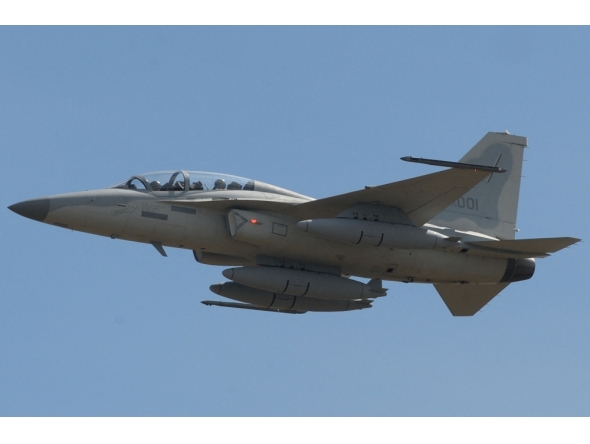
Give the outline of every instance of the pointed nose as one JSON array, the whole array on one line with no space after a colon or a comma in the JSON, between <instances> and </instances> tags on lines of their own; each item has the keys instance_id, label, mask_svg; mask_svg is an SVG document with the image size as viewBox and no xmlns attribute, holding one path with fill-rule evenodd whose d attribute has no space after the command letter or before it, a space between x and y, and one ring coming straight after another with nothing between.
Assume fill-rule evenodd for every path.
<instances>
[{"instance_id":1,"label":"pointed nose","mask_svg":"<svg viewBox=\"0 0 590 444\"><path fill-rule=\"evenodd\" d=\"M44 198L40 199L34 199L21 202L12 205L7 208L20 215L40 222L44 221L47 216L49 211L50 201L48 198Z\"/></svg>"}]
</instances>

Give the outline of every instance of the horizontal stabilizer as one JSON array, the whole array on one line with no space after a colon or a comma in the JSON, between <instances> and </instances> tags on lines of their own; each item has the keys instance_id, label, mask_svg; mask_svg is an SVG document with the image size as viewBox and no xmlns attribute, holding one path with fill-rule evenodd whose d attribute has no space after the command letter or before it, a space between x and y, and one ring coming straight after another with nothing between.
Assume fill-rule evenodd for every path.
<instances>
[{"instance_id":1,"label":"horizontal stabilizer","mask_svg":"<svg viewBox=\"0 0 590 444\"><path fill-rule=\"evenodd\" d=\"M510 284L508 283L500 283L502 284L480 285L458 284L434 284L435 288L449 309L453 316L472 316L476 313L498 294Z\"/></svg>"},{"instance_id":2,"label":"horizontal stabilizer","mask_svg":"<svg viewBox=\"0 0 590 444\"><path fill-rule=\"evenodd\" d=\"M203 304L209 306L217 306L234 308L247 309L261 311L278 312L282 313L297 314L302 314L307 312L302 311L283 309L275 309L255 306L250 304L240 303L234 303L218 301L213 301L207 300L202 302Z\"/></svg>"},{"instance_id":3,"label":"horizontal stabilizer","mask_svg":"<svg viewBox=\"0 0 590 444\"><path fill-rule=\"evenodd\" d=\"M580 241L580 239L568 237L561 237L557 238L544 238L528 239L510 240L488 241L476 241L466 243L472 247L491 252L497 251L509 255L513 252L515 256L522 257L545 257L552 253L556 252Z\"/></svg>"}]
</instances>

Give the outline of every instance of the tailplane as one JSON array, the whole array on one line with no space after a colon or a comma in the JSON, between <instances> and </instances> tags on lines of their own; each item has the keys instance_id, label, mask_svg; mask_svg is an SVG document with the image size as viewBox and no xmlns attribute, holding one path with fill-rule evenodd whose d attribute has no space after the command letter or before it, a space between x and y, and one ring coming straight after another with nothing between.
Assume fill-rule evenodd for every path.
<instances>
[{"instance_id":1,"label":"tailplane","mask_svg":"<svg viewBox=\"0 0 590 444\"><path fill-rule=\"evenodd\" d=\"M464 231L473 231L506 240L515 238L517 210L519 196L524 148L527 144L527 138L503 133L489 132L464 156L460 159L460 163L465 163L502 168L508 170L503 173L493 173L461 197L430 221L432 224Z\"/></svg>"}]
</instances>

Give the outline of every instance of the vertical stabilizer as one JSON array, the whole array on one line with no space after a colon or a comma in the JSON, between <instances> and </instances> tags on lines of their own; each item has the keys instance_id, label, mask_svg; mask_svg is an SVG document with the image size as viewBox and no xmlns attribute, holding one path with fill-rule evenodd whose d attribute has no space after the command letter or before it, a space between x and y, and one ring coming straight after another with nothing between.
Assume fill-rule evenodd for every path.
<instances>
[{"instance_id":1,"label":"vertical stabilizer","mask_svg":"<svg viewBox=\"0 0 590 444\"><path fill-rule=\"evenodd\" d=\"M517 211L520 187L524 147L527 146L527 138L503 133L488 132L464 157L460 158L460 162L490 166L494 166L506 169L506 173L494 173L490 175L430 221L432 224L465 231L474 231L502 239L515 239Z\"/></svg>"}]
</instances>

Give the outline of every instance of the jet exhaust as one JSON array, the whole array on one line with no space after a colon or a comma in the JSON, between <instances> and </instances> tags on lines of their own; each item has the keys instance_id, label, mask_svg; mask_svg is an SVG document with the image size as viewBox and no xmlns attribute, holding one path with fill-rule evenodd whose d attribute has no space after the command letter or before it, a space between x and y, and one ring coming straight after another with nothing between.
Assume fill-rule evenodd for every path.
<instances>
[{"instance_id":1,"label":"jet exhaust","mask_svg":"<svg viewBox=\"0 0 590 444\"><path fill-rule=\"evenodd\" d=\"M530 279L533 275L535 270L535 260L532 258L520 258L516 259L507 259L507 266L504 275L500 281L500 283L509 282L514 282L526 280Z\"/></svg>"}]
</instances>

